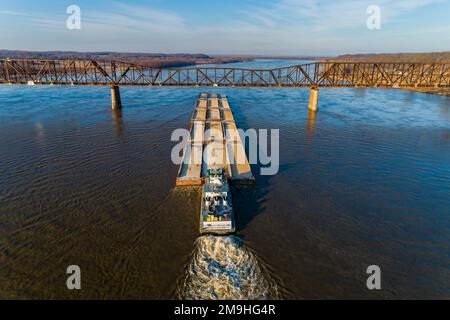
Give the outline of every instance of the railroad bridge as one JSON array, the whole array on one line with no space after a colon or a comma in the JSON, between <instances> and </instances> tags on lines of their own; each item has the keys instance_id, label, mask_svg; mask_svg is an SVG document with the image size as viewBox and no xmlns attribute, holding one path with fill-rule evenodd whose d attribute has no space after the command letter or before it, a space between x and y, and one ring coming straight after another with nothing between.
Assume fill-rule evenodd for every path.
<instances>
[{"instance_id":1,"label":"railroad bridge","mask_svg":"<svg viewBox=\"0 0 450 320\"><path fill-rule=\"evenodd\" d=\"M307 87L311 88L309 108L317 111L318 95L319 87L388 88L450 88L450 62L357 62L337 61L315 62L287 67L263 70L222 67L156 68L127 62L98 60L50 60L28 59L1 59L0 64L0 84L57 85L88 85L111 86L112 102L112 109L121 107L119 86L195 86L254 87Z\"/></svg>"}]
</instances>

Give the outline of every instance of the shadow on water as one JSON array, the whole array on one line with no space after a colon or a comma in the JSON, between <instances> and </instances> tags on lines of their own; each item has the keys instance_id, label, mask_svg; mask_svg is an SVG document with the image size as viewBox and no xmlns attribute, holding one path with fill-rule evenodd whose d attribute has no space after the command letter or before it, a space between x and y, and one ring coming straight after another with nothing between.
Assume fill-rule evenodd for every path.
<instances>
[{"instance_id":1,"label":"shadow on water","mask_svg":"<svg viewBox=\"0 0 450 320\"><path fill-rule=\"evenodd\" d=\"M237 216L236 219L237 232L246 228L257 215L264 210L264 208L266 201L265 195L267 194L267 188L263 186L267 186L267 177L261 176L257 176L257 185L251 186L232 186L233 205Z\"/></svg>"},{"instance_id":2,"label":"shadow on water","mask_svg":"<svg viewBox=\"0 0 450 320\"><path fill-rule=\"evenodd\" d=\"M232 186L233 205L237 214L237 232L242 239L246 237L238 232L245 229L259 214L265 210L265 205L268 201L266 195L271 191L270 180L274 178L274 176L267 176L256 174L255 177L256 181L256 185L252 186ZM302 164L300 163L287 163L279 165L278 173L281 174L287 172ZM258 170L252 172L259 172L259 167Z\"/></svg>"},{"instance_id":3,"label":"shadow on water","mask_svg":"<svg viewBox=\"0 0 450 320\"><path fill-rule=\"evenodd\" d=\"M118 137L121 137L123 134L124 129L123 124L123 114L121 109L116 109L111 111L112 117L112 122L115 130Z\"/></svg>"},{"instance_id":4,"label":"shadow on water","mask_svg":"<svg viewBox=\"0 0 450 320\"><path fill-rule=\"evenodd\" d=\"M312 139L315 131L316 123L317 112L312 110L308 109L307 122L307 141L308 143L312 142Z\"/></svg>"}]
</instances>

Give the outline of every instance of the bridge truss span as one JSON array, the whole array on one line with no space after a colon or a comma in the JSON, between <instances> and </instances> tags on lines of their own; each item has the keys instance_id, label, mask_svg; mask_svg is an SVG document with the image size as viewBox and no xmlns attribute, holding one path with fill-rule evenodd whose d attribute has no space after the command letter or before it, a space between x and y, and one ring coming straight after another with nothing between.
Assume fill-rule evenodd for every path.
<instances>
[{"instance_id":1,"label":"bridge truss span","mask_svg":"<svg viewBox=\"0 0 450 320\"><path fill-rule=\"evenodd\" d=\"M223 67L155 68L127 62L98 60L47 60L25 59L1 59L0 64L0 84L70 85L132 86L225 86L248 87L367 87L400 88L423 87L423 88L450 87L450 62L430 62L424 63L392 62L316 62L288 67L264 70Z\"/></svg>"}]
</instances>

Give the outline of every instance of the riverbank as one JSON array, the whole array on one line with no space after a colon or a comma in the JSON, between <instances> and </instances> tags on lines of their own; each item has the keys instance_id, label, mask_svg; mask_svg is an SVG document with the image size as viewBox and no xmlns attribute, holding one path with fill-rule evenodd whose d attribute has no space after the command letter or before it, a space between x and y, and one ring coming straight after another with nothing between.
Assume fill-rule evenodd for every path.
<instances>
[{"instance_id":1,"label":"riverbank","mask_svg":"<svg viewBox=\"0 0 450 320\"><path fill-rule=\"evenodd\" d=\"M413 89L408 89L411 91L425 93L436 95L446 96L450 97L450 88L411 88Z\"/></svg>"}]
</instances>

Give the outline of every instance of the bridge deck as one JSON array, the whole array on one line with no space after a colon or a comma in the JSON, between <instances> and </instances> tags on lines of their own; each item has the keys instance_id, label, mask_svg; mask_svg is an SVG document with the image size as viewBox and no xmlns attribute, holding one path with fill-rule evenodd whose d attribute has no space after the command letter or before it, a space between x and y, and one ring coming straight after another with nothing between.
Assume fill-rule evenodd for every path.
<instances>
[{"instance_id":1,"label":"bridge deck","mask_svg":"<svg viewBox=\"0 0 450 320\"><path fill-rule=\"evenodd\" d=\"M201 185L206 174L208 168L225 168L228 177L231 183L250 184L254 183L254 178L241 140L236 127L233 116L226 97L222 95L219 99L215 94L208 95L202 94L197 101L193 114L191 124L190 138L188 144L184 157L183 162L180 166L178 176L176 182L176 186L192 186Z\"/></svg>"}]
</instances>

